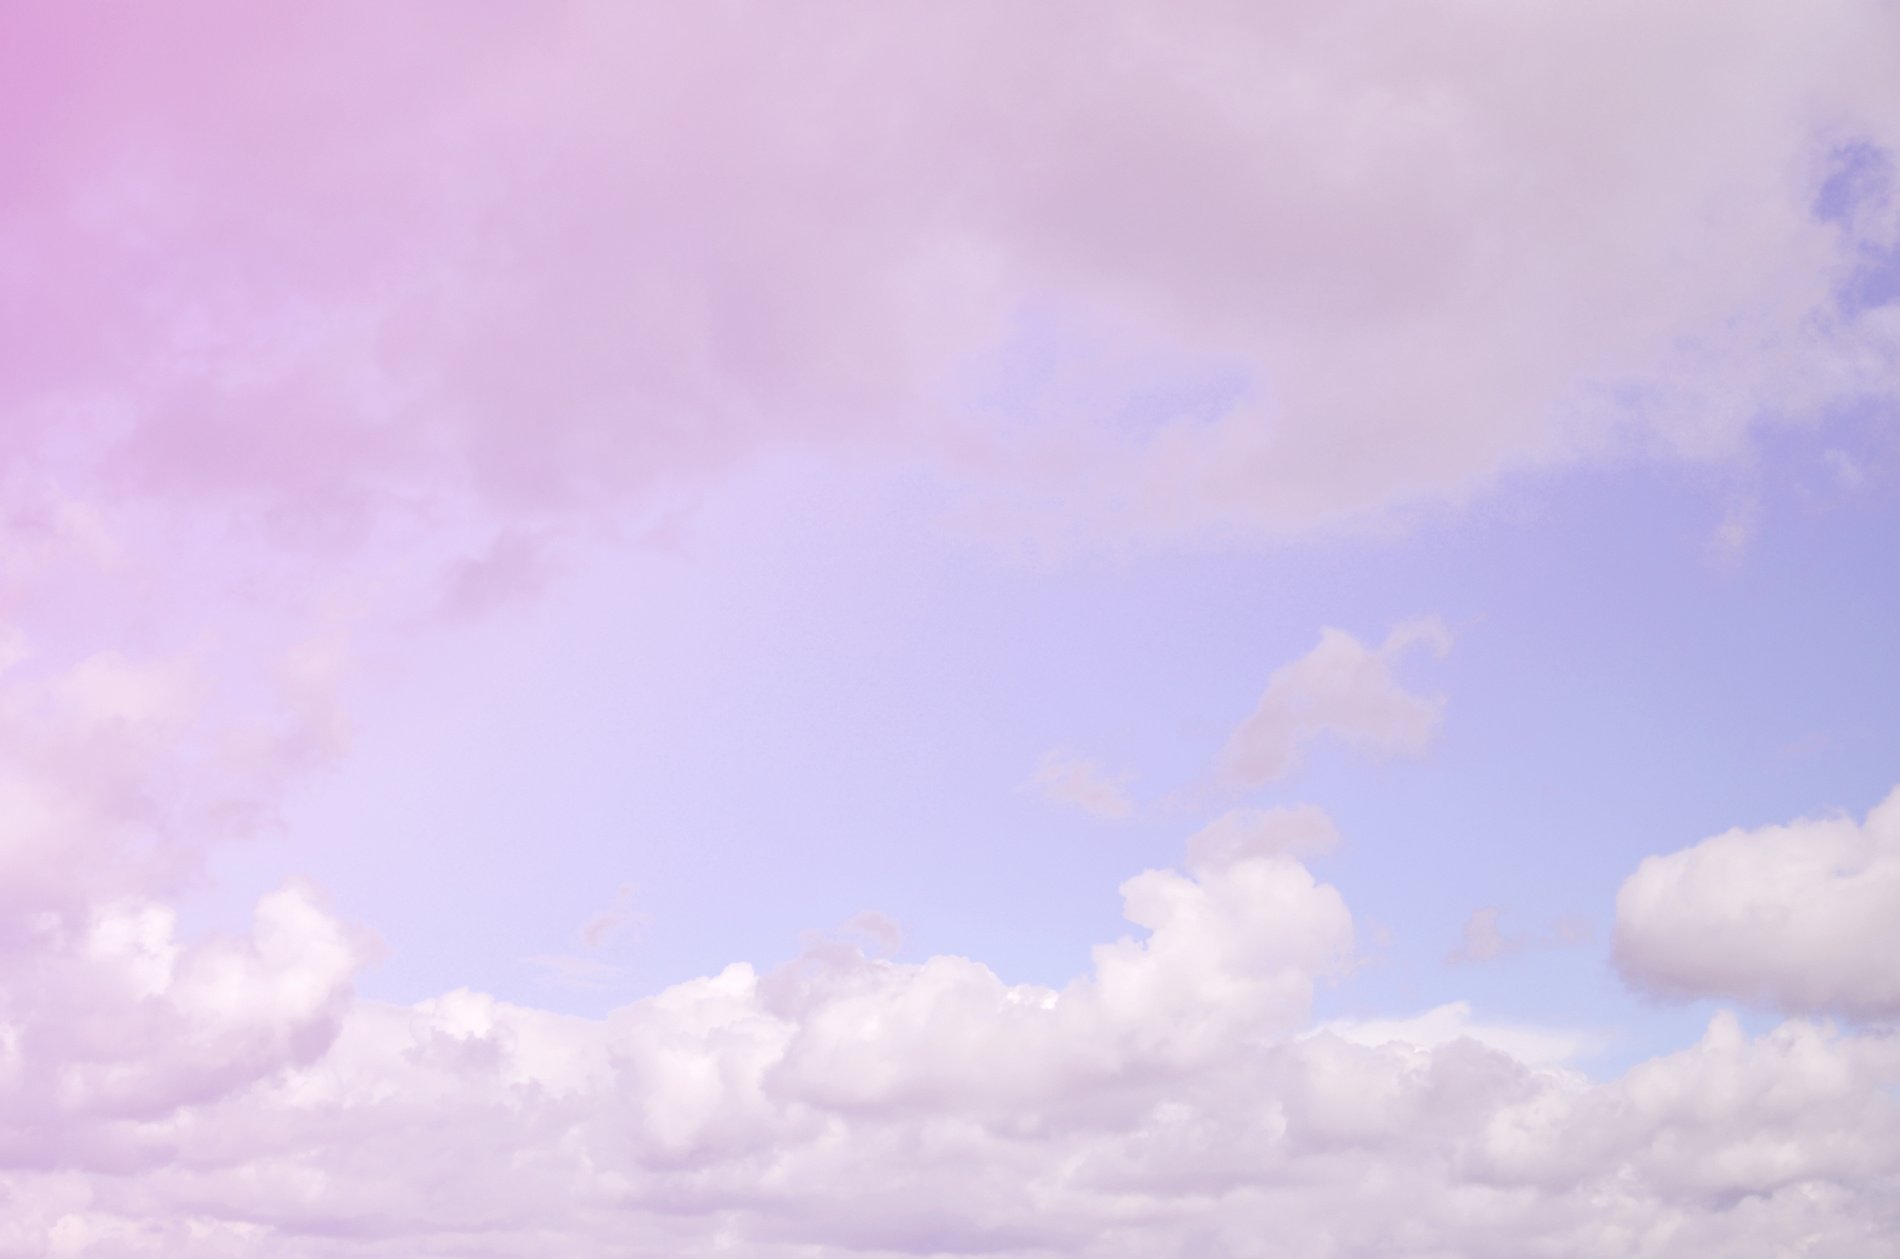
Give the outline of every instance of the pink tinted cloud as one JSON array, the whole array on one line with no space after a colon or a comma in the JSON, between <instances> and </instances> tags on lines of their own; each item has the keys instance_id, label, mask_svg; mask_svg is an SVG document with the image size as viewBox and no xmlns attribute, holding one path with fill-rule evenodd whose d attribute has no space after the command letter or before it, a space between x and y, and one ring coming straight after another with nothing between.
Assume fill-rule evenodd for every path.
<instances>
[{"instance_id":1,"label":"pink tinted cloud","mask_svg":"<svg viewBox=\"0 0 1900 1259\"><path fill-rule=\"evenodd\" d=\"M1422 618L1395 626L1382 645L1371 648L1343 630L1324 628L1317 645L1305 655L1275 670L1253 712L1232 732L1223 753L1222 774L1240 787L1256 787L1285 777L1297 769L1309 744L1332 737L1369 756L1418 755L1429 745L1441 725L1445 699L1407 690L1393 673L1394 665L1421 646L1440 656L1450 649L1450 632L1435 618Z\"/></svg>"},{"instance_id":2,"label":"pink tinted cloud","mask_svg":"<svg viewBox=\"0 0 1900 1259\"><path fill-rule=\"evenodd\" d=\"M91 18L29 5L5 42L10 189L0 220L11 454L90 467L120 489L243 503L301 536L354 536L369 518L459 496L529 516L589 509L707 476L749 451L786 441L919 442L981 483L1026 488L1036 526L1130 535L1296 528L1423 496L1461 495L1505 469L1620 447L1731 450L1762 413L1801 417L1833 399L1886 389L1891 321L1834 302L1856 261L1895 230L1889 213L1817 218L1813 202L1839 145L1895 142L1894 15L1879 3L1693 17L1651 7L1500 13L1430 4L1375 18L1361 9L1227 6L967 6L932 12L447 4L317 9L281 24L208 0L181 10ZM1213 417L1163 415L1133 434L1085 414L1036 414L1003 429L945 406L953 378L989 353L1026 303L1101 330L1109 355L1215 355L1249 378L1245 398Z\"/></svg>"},{"instance_id":3,"label":"pink tinted cloud","mask_svg":"<svg viewBox=\"0 0 1900 1259\"><path fill-rule=\"evenodd\" d=\"M1125 778L1113 774L1092 758L1062 750L1053 750L1041 759L1031 783L1045 798L1107 821L1123 821L1134 813L1136 806L1128 791Z\"/></svg>"},{"instance_id":4,"label":"pink tinted cloud","mask_svg":"<svg viewBox=\"0 0 1900 1259\"><path fill-rule=\"evenodd\" d=\"M1483 964L1541 949L1575 947L1589 942L1593 934L1588 921L1575 915L1558 918L1543 934L1521 929L1507 930L1501 925L1507 910L1501 906L1485 906L1472 911L1463 927L1459 944L1446 955L1446 963L1456 965Z\"/></svg>"},{"instance_id":5,"label":"pink tinted cloud","mask_svg":"<svg viewBox=\"0 0 1900 1259\"><path fill-rule=\"evenodd\" d=\"M173 896L191 884L207 847L268 828L286 784L334 754L348 735L333 688L336 648L321 638L307 639L259 661L220 659L207 652L137 657L110 650L84 654L63 665L53 651L15 630L9 667L0 671L0 788L0 903L23 920L37 914L84 915L87 906L116 897Z\"/></svg>"}]
</instances>

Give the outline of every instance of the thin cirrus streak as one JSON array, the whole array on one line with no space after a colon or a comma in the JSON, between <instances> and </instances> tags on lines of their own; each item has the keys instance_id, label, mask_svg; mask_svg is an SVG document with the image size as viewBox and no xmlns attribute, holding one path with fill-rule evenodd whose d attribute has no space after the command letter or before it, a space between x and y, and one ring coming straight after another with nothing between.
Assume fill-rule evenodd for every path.
<instances>
[{"instance_id":1,"label":"thin cirrus streak","mask_svg":"<svg viewBox=\"0 0 1900 1259\"><path fill-rule=\"evenodd\" d=\"M278 12L202 0L158 10L21 3L0 19L0 1256L829 1256L1888 1255L1900 1233L1899 996L1878 959L1900 913L1894 801L1820 820L1743 773L1813 729L1843 797L1876 789L1878 649L1800 653L1813 690L1760 759L1714 714L1702 730L1735 797L1706 798L1593 735L1541 745L1544 712L1642 744L1646 695L1717 705L1697 666L1615 644L1837 596L1878 623L1892 578L1860 549L1891 492L1900 277L1900 18L1883 2L1694 13L1651 6L967 5L952 8L419 4ZM1730 484L1724 522L1639 595L1577 562L1584 601L1523 578L1574 559L1512 492L1590 495L1592 524L1669 555L1675 517L1638 518L1644 476ZM391 946L456 922L540 943L415 996L379 978ZM1523 778L1592 779L1636 814L1582 856L1537 844L1564 816L1490 801ZM847 924L785 956L697 965L772 913ZM1506 815L1518 873L1460 847L1490 808ZM1812 455L1798 524L1776 515L1775 464ZM443 780L475 816L451 827L405 792ZM1686 1003L1694 1031L1652 1044L1654 1001ZM1552 1008L1540 966L1580 975L1576 1009ZM1436 565L1428 552L1463 526L1493 544ZM1041 794L1114 828L1022 803L1025 765ZM609 718L640 734L594 773ZM1808 546L1785 590L1748 584ZM401 907L363 922L364 885Z\"/></svg>"}]
</instances>

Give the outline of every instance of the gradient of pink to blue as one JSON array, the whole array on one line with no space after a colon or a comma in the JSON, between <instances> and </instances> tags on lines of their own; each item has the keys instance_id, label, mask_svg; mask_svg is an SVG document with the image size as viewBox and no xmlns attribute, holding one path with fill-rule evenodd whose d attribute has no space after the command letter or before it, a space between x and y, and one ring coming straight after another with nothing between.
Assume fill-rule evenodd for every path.
<instances>
[{"instance_id":1,"label":"gradient of pink to blue","mask_svg":"<svg viewBox=\"0 0 1900 1259\"><path fill-rule=\"evenodd\" d=\"M1889 6L1225 5L342 4L288 14L211 1L148 9L20 3L0 26L0 1256L653 1257L1888 1256L1900 1235L1900 686L1890 630L1900 617L1900 16Z\"/></svg>"}]
</instances>

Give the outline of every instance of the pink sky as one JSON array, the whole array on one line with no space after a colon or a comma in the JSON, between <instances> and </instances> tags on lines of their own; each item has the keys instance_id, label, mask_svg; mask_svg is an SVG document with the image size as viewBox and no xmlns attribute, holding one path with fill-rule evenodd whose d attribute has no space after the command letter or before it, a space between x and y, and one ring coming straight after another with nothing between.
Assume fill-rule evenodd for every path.
<instances>
[{"instance_id":1,"label":"pink sky","mask_svg":"<svg viewBox=\"0 0 1900 1259\"><path fill-rule=\"evenodd\" d=\"M24 2L0 22L0 1256L571 1257L1887 1256L1900 1236L1899 847L1891 552L1900 500L1900 12L1891 5L847 4L343 3L284 13L211 0L122 8Z\"/></svg>"}]
</instances>

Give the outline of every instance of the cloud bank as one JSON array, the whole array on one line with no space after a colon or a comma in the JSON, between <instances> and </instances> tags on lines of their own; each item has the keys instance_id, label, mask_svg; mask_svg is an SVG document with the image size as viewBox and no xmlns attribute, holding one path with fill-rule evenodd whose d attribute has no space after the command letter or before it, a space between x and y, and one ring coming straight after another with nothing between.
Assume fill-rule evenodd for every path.
<instances>
[{"instance_id":1,"label":"cloud bank","mask_svg":"<svg viewBox=\"0 0 1900 1259\"><path fill-rule=\"evenodd\" d=\"M1900 1217L1899 1043L1888 1030L1849 1034L1797 1019L1753 1040L1720 1014L1697 1044L1599 1083L1561 1064L1592 1038L1565 1030L1485 1024L1461 1004L1409 1019L1312 1025L1313 992L1352 960L1353 923L1340 895L1285 852L1225 845L1177 870L1144 871L1121 887L1131 934L1096 947L1089 969L1061 988L1013 983L969 957L885 961L833 939L768 972L739 963L591 1019L547 1014L463 989L407 1008L348 998L348 976L360 959L334 924L295 891L265 900L252 939L180 948L161 909L102 910L81 936L47 936L4 980L9 1112L0 1254L247 1256L481 1255L1048 1256L1453 1254L1487 1256L1883 1254ZM1276 829L1310 831L1313 818L1287 815Z\"/></svg>"}]
</instances>

